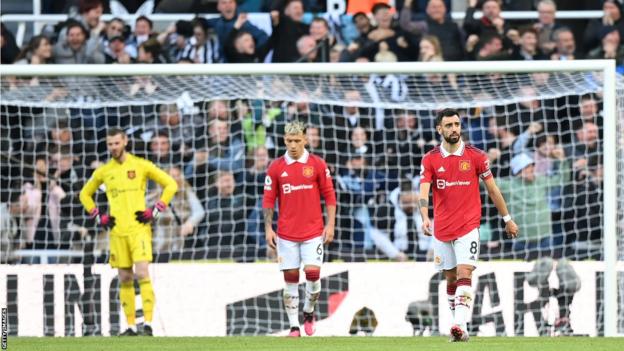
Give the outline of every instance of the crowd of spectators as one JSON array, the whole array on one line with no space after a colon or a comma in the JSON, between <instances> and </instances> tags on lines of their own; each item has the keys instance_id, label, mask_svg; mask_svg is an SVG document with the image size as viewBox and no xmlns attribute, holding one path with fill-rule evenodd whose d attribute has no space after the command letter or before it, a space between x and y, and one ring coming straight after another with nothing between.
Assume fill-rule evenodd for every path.
<instances>
[{"instance_id":1,"label":"crowd of spectators","mask_svg":"<svg viewBox=\"0 0 624 351\"><path fill-rule=\"evenodd\" d=\"M262 186L268 163L285 152L282 138L286 122L297 119L307 123L308 150L325 158L332 173L339 200L336 239L328 251L328 259L361 260L380 257L401 261L429 259L431 239L422 235L417 202L420 158L439 143L433 124L435 111L362 107L363 100L385 93L400 101L390 82L398 77L352 77L369 83L366 91L328 78L326 83L342 94L337 104L317 103L310 97L294 101L252 100L211 100L188 104L181 103L116 107L60 109L2 105L0 131L2 142L2 214L10 214L14 221L2 222L2 249L76 249L93 237L104 239L87 219L77 198L79 190L95 168L107 159L104 137L107 126L123 127L130 138L129 150L167 170L176 180L180 189L170 208L154 226L154 248L158 259L183 258L224 258L240 261L263 259L267 254L261 215ZM355 35L349 39L323 16L304 21L307 0L276 1L270 4L271 34L252 23L234 0L218 0L219 17L177 22L158 34L148 16L137 17L132 29L119 17L103 24L101 0L80 1L80 15L58 26L52 35L37 35L9 61L4 61L11 35L3 26L2 61L20 64L72 63L133 63L312 62L341 61L369 62L519 59L574 59L614 55L620 65L624 57L619 42L624 26L618 1L608 0L604 3L605 16L589 25L581 45L577 45L570 29L557 25L553 0L538 1L539 22L516 29L501 17L501 2L470 0L462 28L448 17L448 3L441 0L417 1L405 0L399 10L376 2L369 13L357 12L351 17ZM534 74L513 93L527 98L517 102L463 109L464 140L486 151L493 171L524 235L515 241L505 239L497 211L490 205L484 207L481 258L509 257L531 259L538 256L569 257L575 259L600 258L602 231L602 124L600 95L589 94L539 99L536 90L550 80L548 74ZM431 86L464 93L469 82L459 74L417 76ZM125 92L130 98L164 89L149 77L137 77ZM43 84L36 78L20 79L8 78L3 93ZM73 95L57 85L46 91L45 100L57 101ZM480 7L485 17L473 19L475 8ZM417 4L426 10L422 15L410 9ZM105 249L97 259L106 260Z\"/></svg>"}]
</instances>

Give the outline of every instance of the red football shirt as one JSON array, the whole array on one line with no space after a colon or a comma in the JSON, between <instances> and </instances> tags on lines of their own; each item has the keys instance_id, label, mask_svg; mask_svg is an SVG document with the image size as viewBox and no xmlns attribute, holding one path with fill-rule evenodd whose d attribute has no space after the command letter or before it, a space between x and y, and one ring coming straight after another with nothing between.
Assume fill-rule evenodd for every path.
<instances>
[{"instance_id":1,"label":"red football shirt","mask_svg":"<svg viewBox=\"0 0 624 351\"><path fill-rule=\"evenodd\" d=\"M311 154L306 150L299 160L292 160L287 154L273 161L268 168L264 186L263 208L274 208L276 199L278 200L279 208L277 235L281 238L291 241L302 242L322 235L324 226L320 197L322 194L326 205L336 205L336 197L330 172L325 163L320 157Z\"/></svg>"},{"instance_id":2,"label":"red football shirt","mask_svg":"<svg viewBox=\"0 0 624 351\"><path fill-rule=\"evenodd\" d=\"M484 152L470 145L465 145L462 141L458 150L450 155L443 147L437 146L423 157L421 171L421 182L430 183L433 190L434 210L434 235L438 240L446 242L454 240L466 234L480 226L481 214L481 203L479 185L479 178L486 180L492 177L487 156Z\"/></svg>"}]
</instances>

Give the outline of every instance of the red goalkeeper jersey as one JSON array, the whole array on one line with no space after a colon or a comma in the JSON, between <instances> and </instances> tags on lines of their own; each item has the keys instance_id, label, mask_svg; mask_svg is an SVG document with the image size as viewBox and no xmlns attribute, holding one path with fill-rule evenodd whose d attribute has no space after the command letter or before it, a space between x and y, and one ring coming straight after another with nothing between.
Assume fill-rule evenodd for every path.
<instances>
[{"instance_id":1,"label":"red goalkeeper jersey","mask_svg":"<svg viewBox=\"0 0 624 351\"><path fill-rule=\"evenodd\" d=\"M433 231L435 236L438 240L446 242L454 240L468 233L472 230L480 226L481 214L481 203L479 185L479 178L486 180L492 177L487 156L484 152L470 145L465 145L462 140L459 149L450 155L442 146L437 146L423 157L421 171L421 183L431 183L433 193L434 213L434 222Z\"/></svg>"},{"instance_id":2,"label":"red goalkeeper jersey","mask_svg":"<svg viewBox=\"0 0 624 351\"><path fill-rule=\"evenodd\" d=\"M326 205L336 205L336 197L330 172L325 163L320 157L311 154L306 150L299 160L294 160L287 154L273 161L269 166L265 180L264 189L263 208L274 208L276 198L279 205L277 235L281 238L291 241L302 242L322 235L324 227L320 195L324 197Z\"/></svg>"}]
</instances>

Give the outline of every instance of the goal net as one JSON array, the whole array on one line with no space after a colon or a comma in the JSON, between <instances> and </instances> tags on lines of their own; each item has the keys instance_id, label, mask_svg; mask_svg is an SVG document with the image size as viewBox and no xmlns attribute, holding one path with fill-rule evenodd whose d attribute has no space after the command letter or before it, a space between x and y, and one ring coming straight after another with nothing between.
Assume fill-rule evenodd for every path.
<instances>
[{"instance_id":1,"label":"goal net","mask_svg":"<svg viewBox=\"0 0 624 351\"><path fill-rule=\"evenodd\" d=\"M507 65L507 72L494 64L464 63L433 66L362 66L328 65L270 66L264 75L257 66L241 66L121 68L79 68L83 72L72 76L71 69L55 67L41 75L30 72L25 76L9 67L2 69L0 106L2 239L0 248L2 264L91 264L108 263L108 236L88 219L78 199L78 193L95 168L108 160L105 139L107 128L121 127L129 137L129 152L148 159L174 176L181 188L169 208L153 226L154 262L197 261L261 262L275 260L264 239L261 204L266 168L270 161L284 154L284 124L296 119L307 123L308 150L324 158L332 172L338 203L335 241L326 248L325 259L331 262L359 262L381 260L432 262L431 238L422 235L417 199L421 157L441 142L435 128L435 112L448 107L460 110L464 141L486 152L494 175L522 235L513 241L505 236L502 220L483 189L479 261L534 262L526 273L526 284L501 293L517 295L525 288L537 288L540 296L528 310L545 316L538 326L540 335L573 333L574 312L569 309L576 292L586 283L596 287L596 335L605 334L605 317L613 320L619 334L624 332L624 235L624 83L618 82L616 96L604 90L606 76L599 66ZM267 295L261 300L228 306L228 335L273 333L288 326L284 314L274 323L263 321L272 313L281 314L281 294ZM589 281L575 263L607 261ZM162 189L149 183L145 200L152 205ZM106 210L107 202L102 190L95 195L99 209ZM340 286L341 275L323 284Z\"/></svg>"}]
</instances>

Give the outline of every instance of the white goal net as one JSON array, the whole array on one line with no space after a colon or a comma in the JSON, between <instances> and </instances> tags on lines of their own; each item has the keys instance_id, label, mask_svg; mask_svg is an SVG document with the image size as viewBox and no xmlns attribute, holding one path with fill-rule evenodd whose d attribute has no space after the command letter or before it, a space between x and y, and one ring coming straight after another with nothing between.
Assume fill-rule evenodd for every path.
<instances>
[{"instance_id":1,"label":"white goal net","mask_svg":"<svg viewBox=\"0 0 624 351\"><path fill-rule=\"evenodd\" d=\"M87 271L92 264L108 263L108 237L87 218L77 195L95 167L108 159L105 142L106 128L121 127L130 138L129 152L147 158L174 176L181 188L165 214L155 223L153 236L154 262L199 261L261 262L272 260L264 239L261 205L264 176L268 162L285 153L283 140L284 124L295 119L306 122L309 150L325 159L331 169L338 200L336 239L326 250L326 261L359 262L375 260L432 261L430 239L422 234L416 201L421 157L440 142L435 129L435 111L449 107L458 109L463 119L463 140L487 152L493 172L522 235L514 241L505 237L501 218L483 190L480 261L510 260L535 262L534 268L519 279L539 291L539 298L525 308L537 317L539 335L575 334L570 307L576 292L586 283L596 287L595 335L605 334L604 295L616 302L617 333L624 333L624 189L624 84L619 83L616 90L615 118L606 118L605 95L603 71L588 69L519 68L519 72L470 73L472 63L465 63L464 73L450 65L449 72L389 73L379 65L360 73L340 74L340 65L311 74L222 74L217 67L203 74L168 74L125 75L95 70L88 76L57 75L19 76L6 69L2 71L0 104L2 240L0 245L2 265L81 263ZM280 293L228 305L228 335L274 333L287 327ZM610 293L603 291L603 267L589 280L574 268L576 262L602 262L609 258L607 243L617 246L617 267L606 264L606 273L618 271ZM338 274L324 282L323 288L342 290L345 277ZM146 202L153 203L162 189L149 185ZM18 285L6 277L7 304ZM106 209L106 198L101 191L95 196L99 208ZM605 213L618 221L615 231L605 224ZM617 142L606 144L606 134L617 130ZM88 295L81 308L84 315L99 313L88 309ZM515 291L500 292L519 296L524 288L521 282ZM319 313L330 313L326 295ZM523 335L523 321L514 325L516 335ZM98 333L98 327L83 329L83 333ZM607 149L618 156L607 161ZM617 195L617 205L605 201ZM616 187L605 186L615 178Z\"/></svg>"}]
</instances>

